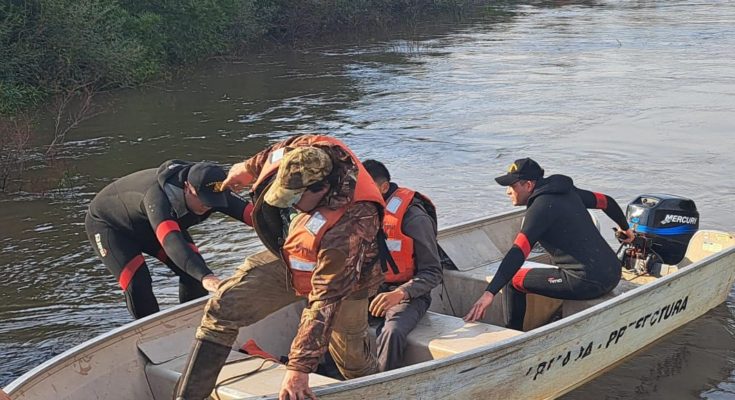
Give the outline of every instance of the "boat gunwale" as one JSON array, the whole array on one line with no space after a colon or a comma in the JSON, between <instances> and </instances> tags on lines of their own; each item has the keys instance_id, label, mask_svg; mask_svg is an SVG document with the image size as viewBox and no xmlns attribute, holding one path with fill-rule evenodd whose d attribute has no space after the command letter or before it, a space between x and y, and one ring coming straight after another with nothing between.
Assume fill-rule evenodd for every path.
<instances>
[{"instance_id":1,"label":"boat gunwale","mask_svg":"<svg viewBox=\"0 0 735 400\"><path fill-rule=\"evenodd\" d=\"M567 317L524 333L463 352L439 359L427 361L393 370L328 385L314 389L315 394L320 395L334 394L371 385L425 372L441 367L459 364L463 362L530 341L545 335L550 332L579 322L594 314L622 304L644 293L655 290L675 280L692 273L704 266L735 254L735 245L714 254L706 257L681 269L676 272L647 283Z\"/></svg>"},{"instance_id":2,"label":"boat gunwale","mask_svg":"<svg viewBox=\"0 0 735 400\"><path fill-rule=\"evenodd\" d=\"M18 377L7 385L4 390L10 395L25 383L41 376L45 373L52 374L54 369L65 368L69 361L76 361L80 354L96 347L103 348L127 339L131 336L141 336L147 331L168 323L172 319L181 317L187 309L201 307L200 303L207 301L210 295L196 300L182 304L178 304L162 311L128 323L85 341L51 358ZM31 383L27 390L36 385Z\"/></svg>"},{"instance_id":3,"label":"boat gunwale","mask_svg":"<svg viewBox=\"0 0 735 400\"><path fill-rule=\"evenodd\" d=\"M735 245L683 267L675 272L630 290L570 316L521 334L440 359L427 361L397 369L314 388L316 395L333 394L422 373L436 368L458 364L497 351L535 339L551 331L571 325L587 318L591 314L606 310L627 301L632 297L654 290L674 280L692 273L702 266L730 256L735 252ZM105 347L124 340L137 331L137 335L142 336L148 331L182 317L188 310L201 307L201 303L208 301L210 295L187 303L175 305L160 312L113 329L73 347L53 357L30 370L9 383L4 389L10 396L24 384L30 385L22 390L29 390L37 384L43 383L44 378L35 383L28 382L41 377L45 373L52 375L54 370L66 368L68 362L80 357L80 354L96 347ZM445 227L440 231L440 237L465 231L494 219L507 219L524 213L524 210L496 214Z\"/></svg>"},{"instance_id":4,"label":"boat gunwale","mask_svg":"<svg viewBox=\"0 0 735 400\"><path fill-rule=\"evenodd\" d=\"M190 302L175 305L159 312L140 319L129 322L74 346L34 367L9 383L3 390L10 393L16 390L25 383L57 368L69 361L79 357L79 353L89 350L97 346L103 347L126 339L131 331L148 330L164 324L174 315L178 316L189 308L199 307L200 303L207 301L210 295ZM479 225L494 220L504 220L525 212L525 210L513 210L477 218L445 227L438 232L438 237L442 237L472 229Z\"/></svg>"}]
</instances>

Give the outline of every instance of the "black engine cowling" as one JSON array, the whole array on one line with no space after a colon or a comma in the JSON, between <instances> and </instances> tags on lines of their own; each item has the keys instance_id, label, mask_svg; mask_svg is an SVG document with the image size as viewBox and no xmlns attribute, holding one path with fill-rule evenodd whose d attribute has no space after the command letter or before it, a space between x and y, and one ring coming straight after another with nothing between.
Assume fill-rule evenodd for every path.
<instances>
[{"instance_id":1,"label":"black engine cowling","mask_svg":"<svg viewBox=\"0 0 735 400\"><path fill-rule=\"evenodd\" d=\"M699 214L693 200L677 196L662 194L640 195L627 206L626 215L628 222L637 235L636 239L626 252L628 256L622 262L630 269L642 270L641 263L645 265L645 269L650 273L652 265L658 263L672 265L679 263L684 257L689 241L699 227Z\"/></svg>"}]
</instances>

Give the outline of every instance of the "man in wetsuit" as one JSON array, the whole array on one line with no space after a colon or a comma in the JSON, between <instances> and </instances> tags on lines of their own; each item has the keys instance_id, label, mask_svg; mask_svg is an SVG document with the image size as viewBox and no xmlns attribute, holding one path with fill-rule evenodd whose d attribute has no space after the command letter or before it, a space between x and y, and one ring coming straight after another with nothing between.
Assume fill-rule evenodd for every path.
<instances>
[{"instance_id":1,"label":"man in wetsuit","mask_svg":"<svg viewBox=\"0 0 735 400\"><path fill-rule=\"evenodd\" d=\"M179 299L181 303L206 295L208 291L215 291L220 281L207 266L188 232L188 228L207 219L214 211L218 211L251 225L250 204L238 195L222 187L226 175L222 168L212 163L193 163L171 159L157 168L142 170L118 179L101 190L91 202L85 220L86 232L95 252L118 281L124 293L128 309L134 318L142 318L160 310L152 289L150 273L142 254L147 254L157 258L168 266L179 278Z\"/></svg>"},{"instance_id":2,"label":"man in wetsuit","mask_svg":"<svg viewBox=\"0 0 735 400\"><path fill-rule=\"evenodd\" d=\"M386 202L386 207L383 225L391 255L396 264L398 274L390 270L385 273L385 283L381 286L378 294L370 304L369 310L372 315L383 319L378 327L377 346L378 368L381 372L401 367L407 343L407 337L427 311L431 303L431 290L442 281L442 272L437 240L437 220L435 208L430 200L424 195L391 182L390 174L385 165L375 160L367 160L362 163L372 177Z\"/></svg>"},{"instance_id":3,"label":"man in wetsuit","mask_svg":"<svg viewBox=\"0 0 735 400\"><path fill-rule=\"evenodd\" d=\"M586 209L600 209L618 225L618 235L626 242L631 242L634 236L621 209L614 199L606 195L576 188L569 177L562 175L553 175L543 179L544 171L532 158L516 159L505 175L495 178L498 184L508 187L506 191L515 206L527 205L527 209L521 229L486 290L464 317L466 321L472 322L482 318L498 292L508 284L510 307L508 328L522 330L526 304L526 293L534 293L553 298L579 300L596 298L610 292L619 282L621 275L621 264L615 253L603 238ZM547 268L522 268L523 263L537 241L550 254L554 265Z\"/></svg>"}]
</instances>

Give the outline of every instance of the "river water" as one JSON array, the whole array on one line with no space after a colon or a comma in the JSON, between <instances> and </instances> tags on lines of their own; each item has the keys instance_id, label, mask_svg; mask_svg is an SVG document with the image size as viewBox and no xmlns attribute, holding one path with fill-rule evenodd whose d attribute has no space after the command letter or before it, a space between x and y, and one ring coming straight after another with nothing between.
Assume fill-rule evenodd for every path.
<instances>
[{"instance_id":1,"label":"river water","mask_svg":"<svg viewBox=\"0 0 735 400\"><path fill-rule=\"evenodd\" d=\"M44 193L25 192L0 199L0 337L0 387L50 357L130 320L116 282L95 258L84 234L83 215L92 195L115 178L175 158L234 163L262 149L268 143L297 133L316 132L338 135L360 155L385 161L398 183L421 190L435 200L443 226L512 208L503 190L491 180L516 158L529 156L539 161L548 173L570 174L578 186L610 194L623 206L641 193L666 192L693 198L700 210L702 227L735 231L735 181L732 177L732 153L735 149L735 1L568 1L496 4L457 21L415 25L386 37L350 39L302 47L297 50L277 49L251 55L239 62L211 63L168 84L112 94L108 111L85 122L71 134L54 167L29 171L34 180L57 175L65 178L58 188ZM727 302L596 380L568 394L566 398L716 399L735 398L735 292ZM215 217L191 231L211 267L225 276L259 243L250 231L235 221ZM154 285L163 308L177 303L177 283L165 266L153 265ZM606 236L612 224L600 214Z\"/></svg>"}]
</instances>

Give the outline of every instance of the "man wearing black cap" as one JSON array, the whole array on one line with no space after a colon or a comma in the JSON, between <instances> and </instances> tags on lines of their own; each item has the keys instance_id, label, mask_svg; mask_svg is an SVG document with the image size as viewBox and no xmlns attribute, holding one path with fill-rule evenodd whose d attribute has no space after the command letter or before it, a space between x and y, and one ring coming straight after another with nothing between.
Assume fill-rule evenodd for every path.
<instances>
[{"instance_id":1,"label":"man wearing black cap","mask_svg":"<svg viewBox=\"0 0 735 400\"><path fill-rule=\"evenodd\" d=\"M140 318L157 312L159 307L152 290L150 273L142 254L154 256L167 265L179 278L179 299L181 303L203 296L217 288L219 280L207 266L188 232L188 228L207 219L216 210L251 225L251 205L235 193L223 188L222 183L227 177L222 168L214 164L205 162L193 163L177 160L169 160L156 169L142 170L118 179L101 190L91 202L85 220L86 232L95 252L118 281L124 293L128 309L134 318Z\"/></svg>"},{"instance_id":2,"label":"man wearing black cap","mask_svg":"<svg viewBox=\"0 0 735 400\"><path fill-rule=\"evenodd\" d=\"M633 234L621 209L614 199L606 195L576 188L569 177L562 175L554 175L544 178L544 171L532 158L517 159L509 168L506 174L495 178L497 183L508 188L506 192L515 206L527 205L527 209L521 230L517 235L512 247L505 256L483 295L475 303L464 319L471 322L482 318L498 292L507 285L510 303L509 328L522 330L526 304L525 293L534 293L553 298L581 300L599 297L614 289L621 277L621 265L615 253L600 234L587 211L591 208L600 209L618 225L618 234L625 236L625 243L633 240ZM521 268L536 242L539 242L551 256L554 266L547 268Z\"/></svg>"}]
</instances>

